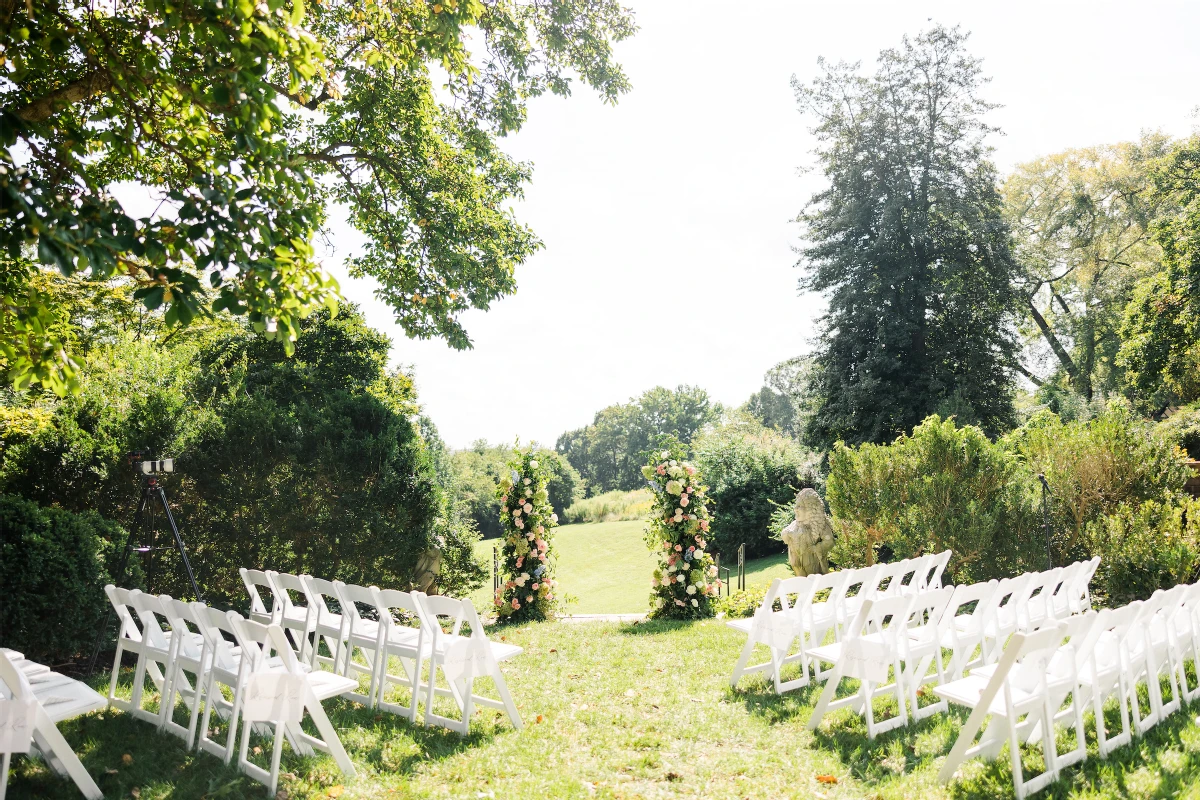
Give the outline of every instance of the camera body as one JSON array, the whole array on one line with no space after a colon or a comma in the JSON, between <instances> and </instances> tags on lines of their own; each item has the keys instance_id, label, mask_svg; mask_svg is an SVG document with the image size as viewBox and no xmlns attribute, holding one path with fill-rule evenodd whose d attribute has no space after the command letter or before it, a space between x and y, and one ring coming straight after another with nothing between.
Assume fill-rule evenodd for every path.
<instances>
[{"instance_id":1,"label":"camera body","mask_svg":"<svg viewBox=\"0 0 1200 800\"><path fill-rule=\"evenodd\" d=\"M170 473L174 471L174 458L156 459L149 458L150 454L148 450L135 450L129 452L126 457L130 465L136 474L145 475L150 475Z\"/></svg>"}]
</instances>

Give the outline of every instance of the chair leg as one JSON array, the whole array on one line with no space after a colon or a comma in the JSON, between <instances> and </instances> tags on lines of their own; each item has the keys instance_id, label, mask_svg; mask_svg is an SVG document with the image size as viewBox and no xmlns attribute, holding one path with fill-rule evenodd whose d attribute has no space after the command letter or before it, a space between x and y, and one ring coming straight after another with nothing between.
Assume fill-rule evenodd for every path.
<instances>
[{"instance_id":1,"label":"chair leg","mask_svg":"<svg viewBox=\"0 0 1200 800\"><path fill-rule=\"evenodd\" d=\"M498 692L507 712L511 722L516 730L520 730L524 727L523 722L509 691L505 680L498 666L494 671L492 675L493 680L497 687Z\"/></svg>"},{"instance_id":2,"label":"chair leg","mask_svg":"<svg viewBox=\"0 0 1200 800\"><path fill-rule=\"evenodd\" d=\"M334 728L325 713L320 703L309 691L305 706L319 732L326 747L343 773L352 780L356 775L356 771Z\"/></svg>"},{"instance_id":3,"label":"chair leg","mask_svg":"<svg viewBox=\"0 0 1200 800\"><path fill-rule=\"evenodd\" d=\"M47 746L47 756L56 758L64 770L88 800L103 800L103 795L90 775L84 768L73 750L42 708L38 706L36 713L35 729ZM7 769L7 758L4 765Z\"/></svg>"}]
</instances>

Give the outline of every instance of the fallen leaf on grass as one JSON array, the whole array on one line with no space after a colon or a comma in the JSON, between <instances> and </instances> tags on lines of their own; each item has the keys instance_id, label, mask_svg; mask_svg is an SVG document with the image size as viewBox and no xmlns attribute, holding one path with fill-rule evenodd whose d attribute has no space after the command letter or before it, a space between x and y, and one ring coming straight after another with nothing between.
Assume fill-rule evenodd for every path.
<instances>
[{"instance_id":1,"label":"fallen leaf on grass","mask_svg":"<svg viewBox=\"0 0 1200 800\"><path fill-rule=\"evenodd\" d=\"M557 649L556 648L552 648L548 651L551 653L557 653Z\"/></svg>"},{"instance_id":2,"label":"fallen leaf on grass","mask_svg":"<svg viewBox=\"0 0 1200 800\"><path fill-rule=\"evenodd\" d=\"M838 784L838 779L836 776L824 774L819 774L815 776L817 781L821 783L828 784Z\"/></svg>"},{"instance_id":3,"label":"fallen leaf on grass","mask_svg":"<svg viewBox=\"0 0 1200 800\"><path fill-rule=\"evenodd\" d=\"M539 714L536 718L536 723L539 724L543 722L543 715Z\"/></svg>"},{"instance_id":4,"label":"fallen leaf on grass","mask_svg":"<svg viewBox=\"0 0 1200 800\"><path fill-rule=\"evenodd\" d=\"M345 788L341 785L336 785L329 788L327 792L327 796L331 798L335 798L340 797L343 793Z\"/></svg>"},{"instance_id":5,"label":"fallen leaf on grass","mask_svg":"<svg viewBox=\"0 0 1200 800\"><path fill-rule=\"evenodd\" d=\"M252 751L254 755L261 755L262 753L262 749L260 746L256 746L252 748Z\"/></svg>"},{"instance_id":6,"label":"fallen leaf on grass","mask_svg":"<svg viewBox=\"0 0 1200 800\"><path fill-rule=\"evenodd\" d=\"M133 758L131 754L127 753L121 756L121 760L123 765L128 766L133 763Z\"/></svg>"},{"instance_id":7,"label":"fallen leaf on grass","mask_svg":"<svg viewBox=\"0 0 1200 800\"><path fill-rule=\"evenodd\" d=\"M673 772L669 772L664 776L667 781L675 782L676 781L682 780L682 776L677 773L672 771Z\"/></svg>"}]
</instances>

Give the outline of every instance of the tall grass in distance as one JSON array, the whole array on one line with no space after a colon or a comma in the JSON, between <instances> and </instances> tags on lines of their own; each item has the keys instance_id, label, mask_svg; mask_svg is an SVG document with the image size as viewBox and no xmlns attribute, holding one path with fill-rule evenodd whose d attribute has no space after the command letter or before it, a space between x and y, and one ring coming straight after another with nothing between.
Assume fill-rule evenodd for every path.
<instances>
[{"instance_id":1,"label":"tall grass in distance","mask_svg":"<svg viewBox=\"0 0 1200 800\"><path fill-rule=\"evenodd\" d=\"M566 524L593 523L643 519L649 515L652 505L652 494L647 488L628 491L614 490L589 498L577 501L565 510L562 522Z\"/></svg>"}]
</instances>

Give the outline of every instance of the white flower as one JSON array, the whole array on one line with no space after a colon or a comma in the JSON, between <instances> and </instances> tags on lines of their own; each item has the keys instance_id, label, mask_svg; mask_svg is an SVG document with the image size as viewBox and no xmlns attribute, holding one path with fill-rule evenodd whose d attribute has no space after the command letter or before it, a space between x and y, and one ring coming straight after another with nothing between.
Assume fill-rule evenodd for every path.
<instances>
[{"instance_id":1,"label":"white flower","mask_svg":"<svg viewBox=\"0 0 1200 800\"><path fill-rule=\"evenodd\" d=\"M668 459L670 455L669 451L666 450L662 451L661 456L664 459Z\"/></svg>"},{"instance_id":2,"label":"white flower","mask_svg":"<svg viewBox=\"0 0 1200 800\"><path fill-rule=\"evenodd\" d=\"M518 529L523 529L524 527L524 521L519 518L518 518L514 520L515 524Z\"/></svg>"},{"instance_id":3,"label":"white flower","mask_svg":"<svg viewBox=\"0 0 1200 800\"><path fill-rule=\"evenodd\" d=\"M523 576L517 578L514 582L518 587L524 587L526 580L527 579Z\"/></svg>"},{"instance_id":4,"label":"white flower","mask_svg":"<svg viewBox=\"0 0 1200 800\"><path fill-rule=\"evenodd\" d=\"M677 571L677 567L673 564L668 567L668 572L673 572Z\"/></svg>"},{"instance_id":5,"label":"white flower","mask_svg":"<svg viewBox=\"0 0 1200 800\"><path fill-rule=\"evenodd\" d=\"M520 508L513 510L512 514L514 518L518 518L520 517L522 512Z\"/></svg>"},{"instance_id":6,"label":"white flower","mask_svg":"<svg viewBox=\"0 0 1200 800\"><path fill-rule=\"evenodd\" d=\"M536 460L531 460L530 463L530 467L534 469L537 469L540 463Z\"/></svg>"},{"instance_id":7,"label":"white flower","mask_svg":"<svg viewBox=\"0 0 1200 800\"><path fill-rule=\"evenodd\" d=\"M527 486L531 484L531 479L529 478L524 478L523 483Z\"/></svg>"},{"instance_id":8,"label":"white flower","mask_svg":"<svg viewBox=\"0 0 1200 800\"><path fill-rule=\"evenodd\" d=\"M524 571L521 575L521 579L524 580L528 580L530 577L529 573L525 572Z\"/></svg>"},{"instance_id":9,"label":"white flower","mask_svg":"<svg viewBox=\"0 0 1200 800\"><path fill-rule=\"evenodd\" d=\"M682 490L682 486L678 480L670 480L666 483L665 488L666 492L672 495L679 495Z\"/></svg>"},{"instance_id":10,"label":"white flower","mask_svg":"<svg viewBox=\"0 0 1200 800\"><path fill-rule=\"evenodd\" d=\"M530 503L526 503L523 507L524 512L527 514L532 512L533 508L531 504Z\"/></svg>"},{"instance_id":11,"label":"white flower","mask_svg":"<svg viewBox=\"0 0 1200 800\"><path fill-rule=\"evenodd\" d=\"M696 593L696 587L693 585L689 585L687 588L687 594L692 595Z\"/></svg>"},{"instance_id":12,"label":"white flower","mask_svg":"<svg viewBox=\"0 0 1200 800\"><path fill-rule=\"evenodd\" d=\"M670 466L674 467L677 466L678 462L676 460L672 460L668 463L670 463Z\"/></svg>"},{"instance_id":13,"label":"white flower","mask_svg":"<svg viewBox=\"0 0 1200 800\"><path fill-rule=\"evenodd\" d=\"M557 523L558 521L558 517L556 513L552 513L550 518L552 522Z\"/></svg>"},{"instance_id":14,"label":"white flower","mask_svg":"<svg viewBox=\"0 0 1200 800\"><path fill-rule=\"evenodd\" d=\"M533 532L531 532L527 534L527 540L531 541L534 539L535 535Z\"/></svg>"},{"instance_id":15,"label":"white flower","mask_svg":"<svg viewBox=\"0 0 1200 800\"><path fill-rule=\"evenodd\" d=\"M698 602L695 598L691 600L691 605L694 607L698 607Z\"/></svg>"},{"instance_id":16,"label":"white flower","mask_svg":"<svg viewBox=\"0 0 1200 800\"><path fill-rule=\"evenodd\" d=\"M686 583L687 578L686 574L681 573L677 577L677 582L683 584L681 583Z\"/></svg>"}]
</instances>

